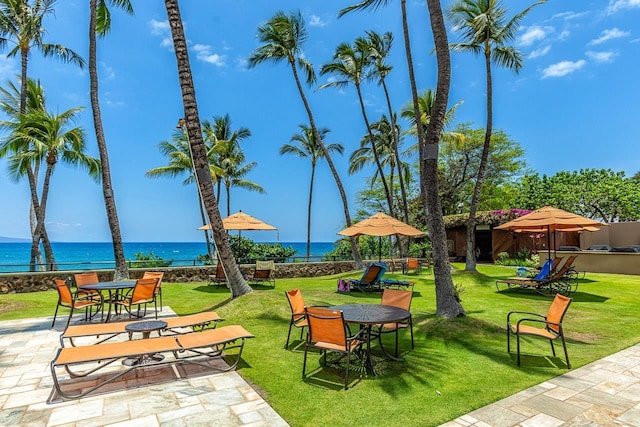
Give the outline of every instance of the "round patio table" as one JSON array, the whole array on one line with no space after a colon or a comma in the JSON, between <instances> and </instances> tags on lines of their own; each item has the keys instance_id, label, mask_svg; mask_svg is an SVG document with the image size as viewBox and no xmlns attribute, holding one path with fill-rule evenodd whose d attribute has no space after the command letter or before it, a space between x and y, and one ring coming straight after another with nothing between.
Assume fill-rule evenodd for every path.
<instances>
[{"instance_id":1,"label":"round patio table","mask_svg":"<svg viewBox=\"0 0 640 427\"><path fill-rule=\"evenodd\" d=\"M142 339L149 339L151 332L161 330L167 327L167 322L159 320L155 320L151 321L141 321L125 325L125 329L129 334L129 338L132 338L133 333L137 332L142 333ZM125 359L122 363L128 366L133 366L150 364L156 362L162 361L164 359L164 355L160 354L148 354L142 356Z\"/></svg>"},{"instance_id":2,"label":"round patio table","mask_svg":"<svg viewBox=\"0 0 640 427\"><path fill-rule=\"evenodd\" d=\"M87 290L93 290L101 292L104 291L109 291L109 297L108 299L109 305L107 317L105 322L108 323L111 317L111 309L114 302L118 300L123 290L133 289L135 287L136 281L112 281L108 282L100 282L81 286L80 289Z\"/></svg>"},{"instance_id":3,"label":"round patio table","mask_svg":"<svg viewBox=\"0 0 640 427\"><path fill-rule=\"evenodd\" d=\"M371 358L370 343L371 345L371 332L372 326L387 323L396 323L404 321L411 317L411 313L407 310L401 308L376 304L347 304L327 307L329 310L342 311L345 323L359 324L361 328L366 329L366 348L365 369L370 375L377 376ZM386 357L393 360L401 360L394 357L387 352L381 347Z\"/></svg>"}]
</instances>

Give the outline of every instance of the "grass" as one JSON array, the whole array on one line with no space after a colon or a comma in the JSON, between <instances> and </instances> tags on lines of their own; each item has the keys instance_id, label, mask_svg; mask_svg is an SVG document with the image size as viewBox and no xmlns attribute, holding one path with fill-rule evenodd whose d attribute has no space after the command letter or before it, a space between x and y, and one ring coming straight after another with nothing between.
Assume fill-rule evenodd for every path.
<instances>
[{"instance_id":1,"label":"grass","mask_svg":"<svg viewBox=\"0 0 640 427\"><path fill-rule=\"evenodd\" d=\"M248 342L238 372L258 389L272 407L293 426L324 424L339 426L356 425L383 426L390 425L438 425L480 407L566 372L561 347L556 343L558 358L551 357L548 341L530 338L523 341L522 368L516 367L515 356L506 353L505 321L508 310L546 312L551 299L527 292L496 292L495 279L513 276L513 267L481 266L476 274L453 272L453 282L465 289L461 296L468 317L450 320L435 318L435 289L433 276L425 273L411 278L416 281L412 310L414 317L415 349L411 351L409 334L401 332L400 350L405 362L392 362L377 358L378 378L366 378L353 373L349 391L342 390L342 371L331 368L318 369L319 356L312 354L307 365L311 378L303 383L301 375L303 353L298 329L292 332L294 340L289 350L284 349L290 313L284 290L300 287L308 305L328 305L350 303L379 303L380 295L355 292L341 294L335 293L337 278L355 277L359 274L297 279L278 279L276 288L261 287L249 295L229 302L227 289L210 287L202 283L163 284L164 302L180 315L215 309L230 324L241 324L258 337ZM640 276L589 273L581 284L565 319L569 355L574 369L639 342L636 326L640 319L637 303ZM0 301L0 320L52 315L57 295L52 292L4 295ZM388 335L390 349L393 334ZM401 275L386 275L400 279Z\"/></svg>"}]
</instances>

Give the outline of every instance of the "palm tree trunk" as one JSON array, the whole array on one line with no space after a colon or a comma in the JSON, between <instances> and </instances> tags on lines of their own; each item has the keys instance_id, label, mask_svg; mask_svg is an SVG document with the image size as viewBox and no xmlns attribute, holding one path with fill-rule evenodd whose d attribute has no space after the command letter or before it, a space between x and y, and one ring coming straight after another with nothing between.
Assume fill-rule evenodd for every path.
<instances>
[{"instance_id":1,"label":"palm tree trunk","mask_svg":"<svg viewBox=\"0 0 640 427\"><path fill-rule=\"evenodd\" d=\"M317 129L313 115L301 84L293 58L289 58L289 62L291 66L296 84L303 102L306 111L308 115L311 128L315 139L318 143L322 150L335 180L343 205L346 224L348 228L352 224L350 216L346 194L340 178L338 174L329 152L326 147ZM355 265L359 269L364 267L357 245L357 243L354 237L350 237L350 242Z\"/></svg>"},{"instance_id":2,"label":"palm tree trunk","mask_svg":"<svg viewBox=\"0 0 640 427\"><path fill-rule=\"evenodd\" d=\"M36 233L41 237L42 241L46 235L45 221L46 207L50 185L50 180L54 165L48 164L46 169L44 178L41 198L39 208L39 212L36 211L37 224L36 229ZM54 271L58 269L51 246L49 245L44 245L45 257L48 270ZM48 236L46 240L48 243Z\"/></svg>"},{"instance_id":3,"label":"palm tree trunk","mask_svg":"<svg viewBox=\"0 0 640 427\"><path fill-rule=\"evenodd\" d=\"M312 162L312 167L311 171L309 197L308 204L307 227L307 238L306 253L307 263L309 260L310 255L311 237L311 226L312 204L312 200L314 183L315 169L315 163Z\"/></svg>"},{"instance_id":4,"label":"palm tree trunk","mask_svg":"<svg viewBox=\"0 0 640 427\"><path fill-rule=\"evenodd\" d=\"M492 130L492 83L491 64L490 49L485 45L486 88L487 86L487 120L483 148L475 186L470 206L469 217L467 223L467 245L465 267L465 271L476 271L475 240L476 215L482 184L484 180L486 167L487 166Z\"/></svg>"},{"instance_id":5,"label":"palm tree trunk","mask_svg":"<svg viewBox=\"0 0 640 427\"><path fill-rule=\"evenodd\" d=\"M370 124L366 112L362 95L361 89L359 84L355 84L358 97L361 108L361 112L366 126L374 158L380 178L381 179L387 200L390 216L394 216L394 209L393 202L387 181L385 177L384 173L377 150L374 136L371 130Z\"/></svg>"},{"instance_id":6,"label":"palm tree trunk","mask_svg":"<svg viewBox=\"0 0 640 427\"><path fill-rule=\"evenodd\" d=\"M203 231L205 236L205 240L210 261L214 262L214 251L212 248L211 240L210 239L209 230L205 229ZM201 214L201 218L203 226L207 225L206 217L202 201L200 197L200 193L198 190L198 201L199 209Z\"/></svg>"},{"instance_id":7,"label":"palm tree trunk","mask_svg":"<svg viewBox=\"0 0 640 427\"><path fill-rule=\"evenodd\" d=\"M232 299L252 292L241 273L229 245L228 236L224 229L218 208L218 204L214 194L213 183L201 130L194 85L189 60L188 51L178 4L177 0L165 0L165 6L171 29L176 57L184 110L184 114L196 179L197 184L208 216L215 242L232 294Z\"/></svg>"},{"instance_id":8,"label":"palm tree trunk","mask_svg":"<svg viewBox=\"0 0 640 427\"><path fill-rule=\"evenodd\" d=\"M108 155L106 141L102 124L100 106L98 96L98 78L96 56L97 49L96 36L96 0L90 0L89 46L90 95L94 126L101 163L101 173L103 194L109 227L111 232L115 263L114 280L129 279L128 265L125 258L115 199L111 180L109 160Z\"/></svg>"},{"instance_id":9,"label":"palm tree trunk","mask_svg":"<svg viewBox=\"0 0 640 427\"><path fill-rule=\"evenodd\" d=\"M230 185L225 185L226 204L227 210L227 217L230 216Z\"/></svg>"}]
</instances>

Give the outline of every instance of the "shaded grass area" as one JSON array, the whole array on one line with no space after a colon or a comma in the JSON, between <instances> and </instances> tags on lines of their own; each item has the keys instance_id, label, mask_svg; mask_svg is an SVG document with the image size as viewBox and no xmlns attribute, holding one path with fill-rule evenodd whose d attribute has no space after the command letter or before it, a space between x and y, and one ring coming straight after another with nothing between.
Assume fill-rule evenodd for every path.
<instances>
[{"instance_id":1,"label":"shaded grass area","mask_svg":"<svg viewBox=\"0 0 640 427\"><path fill-rule=\"evenodd\" d=\"M522 368L516 366L515 355L506 353L505 315L512 309L545 313L552 299L526 291L496 292L495 280L513 276L513 267L479 266L476 275L455 271L452 280L464 288L462 302L468 317L448 320L435 317L435 287L432 274L423 273L419 276L385 275L397 279L409 278L416 281L412 310L414 317L415 349L411 351L409 333L401 333L400 352L405 362L391 362L382 358L374 347L374 359L379 376L374 378L363 376L357 362L353 365L349 391L342 390L343 372L333 367L319 368L319 353L310 354L307 381L301 379L303 348L298 329L292 332L292 346L284 350L290 313L284 290L301 288L308 305L327 305L357 303L379 303L381 295L356 292L340 294L335 291L337 278L360 277L359 273L315 278L277 279L276 288L259 287L251 294L232 301L226 288L215 288L202 283L163 284L164 302L180 315L213 309L227 319L225 324L241 324L258 337L247 344L238 372L258 389L272 407L293 426L314 425L437 425L548 379L567 372L559 345L556 359L552 357L548 341L530 338L523 340ZM637 308L640 277L634 276L589 273L573 296L574 300L565 319L569 355L575 368L640 342L636 326L640 318ZM0 300L0 320L52 315L57 297L55 291L26 294L4 295ZM388 347L393 348L393 334L387 334Z\"/></svg>"}]
</instances>

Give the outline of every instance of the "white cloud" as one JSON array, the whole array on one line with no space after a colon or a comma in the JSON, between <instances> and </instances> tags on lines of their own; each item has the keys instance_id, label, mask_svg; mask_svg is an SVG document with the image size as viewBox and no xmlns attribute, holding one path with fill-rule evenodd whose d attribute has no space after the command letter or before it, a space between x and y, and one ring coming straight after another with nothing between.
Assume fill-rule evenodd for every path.
<instances>
[{"instance_id":1,"label":"white cloud","mask_svg":"<svg viewBox=\"0 0 640 427\"><path fill-rule=\"evenodd\" d=\"M198 60L212 64L219 67L222 67L226 65L225 60L225 56L214 53L211 52L211 46L202 44L196 44L191 48L196 52L196 56Z\"/></svg>"},{"instance_id":2,"label":"white cloud","mask_svg":"<svg viewBox=\"0 0 640 427\"><path fill-rule=\"evenodd\" d=\"M563 30L558 36L558 40L562 41L567 39L568 38L570 34L569 30Z\"/></svg>"},{"instance_id":3,"label":"white cloud","mask_svg":"<svg viewBox=\"0 0 640 427\"><path fill-rule=\"evenodd\" d=\"M573 20L576 19L581 18L589 14L589 12L577 12L570 11L566 12L560 13L552 15L552 19L561 19L567 21Z\"/></svg>"},{"instance_id":4,"label":"white cloud","mask_svg":"<svg viewBox=\"0 0 640 427\"><path fill-rule=\"evenodd\" d=\"M613 28L609 30L604 30L599 38L591 40L587 45L597 45L609 40L618 38L627 37L631 33L620 30L617 28Z\"/></svg>"},{"instance_id":5,"label":"white cloud","mask_svg":"<svg viewBox=\"0 0 640 427\"><path fill-rule=\"evenodd\" d=\"M542 71L542 78L555 77L561 77L570 74L583 68L586 64L586 60L579 60L574 62L570 61L562 61L558 63L550 65Z\"/></svg>"},{"instance_id":6,"label":"white cloud","mask_svg":"<svg viewBox=\"0 0 640 427\"><path fill-rule=\"evenodd\" d=\"M314 15L312 14L308 22L310 26L317 27L322 27L326 26L328 22L323 20L320 16Z\"/></svg>"},{"instance_id":7,"label":"white cloud","mask_svg":"<svg viewBox=\"0 0 640 427\"><path fill-rule=\"evenodd\" d=\"M151 34L161 37L161 41L160 46L173 50L173 40L171 36L170 26L168 20L162 21L157 21L153 19L149 22L149 26L151 29Z\"/></svg>"},{"instance_id":8,"label":"white cloud","mask_svg":"<svg viewBox=\"0 0 640 427\"><path fill-rule=\"evenodd\" d=\"M16 76L15 75L19 73L18 69L16 67L16 61L3 55L0 55L0 80L5 81L3 80L12 79Z\"/></svg>"},{"instance_id":9,"label":"white cloud","mask_svg":"<svg viewBox=\"0 0 640 427\"><path fill-rule=\"evenodd\" d=\"M609 4L606 11L610 14L614 13L620 10L627 9L634 9L636 8L640 9L640 0L609 0Z\"/></svg>"},{"instance_id":10,"label":"white cloud","mask_svg":"<svg viewBox=\"0 0 640 427\"><path fill-rule=\"evenodd\" d=\"M603 52L587 51L586 53L587 57L596 62L611 62L613 59L617 54L614 52L609 51L607 52Z\"/></svg>"},{"instance_id":11,"label":"white cloud","mask_svg":"<svg viewBox=\"0 0 640 427\"><path fill-rule=\"evenodd\" d=\"M536 42L544 39L549 33L553 31L553 27L546 27L532 26L525 29L523 33L519 38L518 43L521 46L529 46Z\"/></svg>"},{"instance_id":12,"label":"white cloud","mask_svg":"<svg viewBox=\"0 0 640 427\"><path fill-rule=\"evenodd\" d=\"M115 72L113 68L114 67L109 66L105 63L104 62L100 62L100 66L102 67L103 73L103 77L107 79L111 79L115 78Z\"/></svg>"},{"instance_id":13,"label":"white cloud","mask_svg":"<svg viewBox=\"0 0 640 427\"><path fill-rule=\"evenodd\" d=\"M537 49L533 51L529 54L528 58L532 59L546 55L551 49L551 46L548 45L541 48Z\"/></svg>"}]
</instances>

